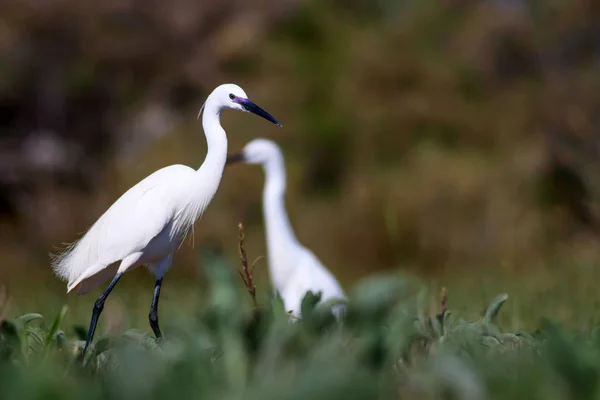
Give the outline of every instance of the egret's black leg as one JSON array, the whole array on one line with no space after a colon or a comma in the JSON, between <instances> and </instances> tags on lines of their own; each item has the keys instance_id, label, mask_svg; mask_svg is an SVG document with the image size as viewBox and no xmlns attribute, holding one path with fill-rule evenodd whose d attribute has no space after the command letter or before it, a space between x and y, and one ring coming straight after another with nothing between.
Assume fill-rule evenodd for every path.
<instances>
[{"instance_id":1,"label":"egret's black leg","mask_svg":"<svg viewBox=\"0 0 600 400\"><path fill-rule=\"evenodd\" d=\"M98 319L104 307L104 303L106 299L120 278L123 273L118 273L113 279L107 288L102 294L96 301L92 312L92 316L89 329L88 334L83 353L84 356L92 340L94 335Z\"/></svg>"},{"instance_id":2,"label":"egret's black leg","mask_svg":"<svg viewBox=\"0 0 600 400\"><path fill-rule=\"evenodd\" d=\"M162 278L158 278L156 281L154 291L153 300L151 306L149 315L149 319L150 325L157 339L161 339L162 335L159 327L158 318L158 305L160 293L162 282Z\"/></svg>"}]
</instances>

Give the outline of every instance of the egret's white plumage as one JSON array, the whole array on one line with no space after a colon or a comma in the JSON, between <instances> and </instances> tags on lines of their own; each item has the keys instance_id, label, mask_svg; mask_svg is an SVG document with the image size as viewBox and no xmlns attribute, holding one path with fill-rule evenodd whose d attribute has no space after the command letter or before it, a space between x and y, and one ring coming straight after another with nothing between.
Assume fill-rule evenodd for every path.
<instances>
[{"instance_id":1,"label":"egret's white plumage","mask_svg":"<svg viewBox=\"0 0 600 400\"><path fill-rule=\"evenodd\" d=\"M172 256L211 201L219 185L227 156L227 136L220 124L220 112L225 108L252 112L280 125L274 118L247 99L246 93L238 86L233 84L225 84L216 88L208 97L203 107L202 123L208 146L206 158L198 171L183 165L173 165L158 170L125 192L93 225L80 240L71 245L61 254L53 259L52 267L57 275L68 282L68 292L76 289L78 294L83 294L113 276L114 280L100 299L100 313L104 300L122 273L141 265L146 265L157 277L156 302L162 278L171 265ZM91 329L92 336L95 325L93 317Z\"/></svg>"},{"instance_id":2,"label":"egret's white plumage","mask_svg":"<svg viewBox=\"0 0 600 400\"><path fill-rule=\"evenodd\" d=\"M215 174L205 174L183 165L172 165L159 170L149 176L131 188L114 203L87 232L81 239L55 260L53 265L56 273L62 278L68 281L68 292L78 287L77 294L83 294L102 282L97 276L108 266L122 260L118 270L122 272L142 264L153 264L159 262L172 253L204 210L216 191L221 175L215 167ZM221 145L226 147L226 140Z\"/></svg>"},{"instance_id":3,"label":"egret's white plumage","mask_svg":"<svg viewBox=\"0 0 600 400\"><path fill-rule=\"evenodd\" d=\"M321 292L321 301L337 298L345 298L344 292L335 278L331 273L319 260L314 253L302 245L297 239L289 221L285 207L285 199L286 179L283 155L278 145L272 141L264 139L255 139L247 144L240 153L229 155L228 163L241 162L262 165L265 175L265 183L263 193L263 211L266 230L267 249L270 279L275 290L281 296L287 311L292 311L295 316L300 316L300 309L301 301L308 291ZM342 311L338 306L337 311Z\"/></svg>"}]
</instances>

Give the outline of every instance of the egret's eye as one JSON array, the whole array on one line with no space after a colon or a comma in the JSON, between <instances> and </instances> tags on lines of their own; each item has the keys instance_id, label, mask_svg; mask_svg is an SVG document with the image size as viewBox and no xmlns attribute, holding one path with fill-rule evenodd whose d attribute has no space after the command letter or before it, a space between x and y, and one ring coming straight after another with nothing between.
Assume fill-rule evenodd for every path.
<instances>
[{"instance_id":1,"label":"egret's eye","mask_svg":"<svg viewBox=\"0 0 600 400\"><path fill-rule=\"evenodd\" d=\"M232 100L234 100L236 96L233 94L229 94L229 98Z\"/></svg>"}]
</instances>

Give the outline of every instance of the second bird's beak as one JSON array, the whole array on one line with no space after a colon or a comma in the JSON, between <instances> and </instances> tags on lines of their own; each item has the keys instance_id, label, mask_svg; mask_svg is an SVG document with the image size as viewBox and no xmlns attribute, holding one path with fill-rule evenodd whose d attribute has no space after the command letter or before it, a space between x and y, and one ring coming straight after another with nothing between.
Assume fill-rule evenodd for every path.
<instances>
[{"instance_id":1,"label":"second bird's beak","mask_svg":"<svg viewBox=\"0 0 600 400\"><path fill-rule=\"evenodd\" d=\"M254 103L248 99L239 99L239 104L247 111L255 114L266 119L271 122L280 127L282 126L276 119L267 112Z\"/></svg>"},{"instance_id":2,"label":"second bird's beak","mask_svg":"<svg viewBox=\"0 0 600 400\"><path fill-rule=\"evenodd\" d=\"M243 162L244 160L244 156L243 152L237 152L239 153L234 153L228 154L226 161L226 165L234 164L236 163Z\"/></svg>"}]
</instances>

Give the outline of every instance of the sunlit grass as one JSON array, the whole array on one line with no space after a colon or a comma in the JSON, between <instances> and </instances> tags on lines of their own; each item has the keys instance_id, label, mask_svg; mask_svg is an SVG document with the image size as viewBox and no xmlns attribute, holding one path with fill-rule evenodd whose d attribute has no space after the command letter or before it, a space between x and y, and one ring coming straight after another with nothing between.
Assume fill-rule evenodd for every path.
<instances>
[{"instance_id":1,"label":"sunlit grass","mask_svg":"<svg viewBox=\"0 0 600 400\"><path fill-rule=\"evenodd\" d=\"M12 398L21 396L73 398L124 398L136 397L161 398L166 394L180 398L269 398L306 399L347 398L360 399L385 398L434 399L444 395L462 399L507 398L594 398L600 369L596 324L576 329L565 329L548 319L542 319L530 328L519 327L511 318L518 314L511 295L487 292L487 282L483 281L481 303L472 286L466 294L458 286L440 291L436 285L425 286L403 273L366 277L351 288L347 312L341 321L335 321L327 305L315 306L318 297L308 293L302 304L303 319L290 323L280 300L264 298L256 312L251 310L249 297L233 271L219 270L218 274L209 275L210 284L201 304L171 312L164 341L157 343L147 331L120 327L107 334L99 333L84 360L79 358L85 326L75 333L69 331L69 313L80 311L68 306L45 314L25 314L5 319L0 326L0 376L3 380L0 393ZM103 316L115 320L115 306ZM453 304L468 300L463 309ZM130 293L127 302L139 296ZM172 311L169 304L162 312Z\"/></svg>"}]
</instances>

